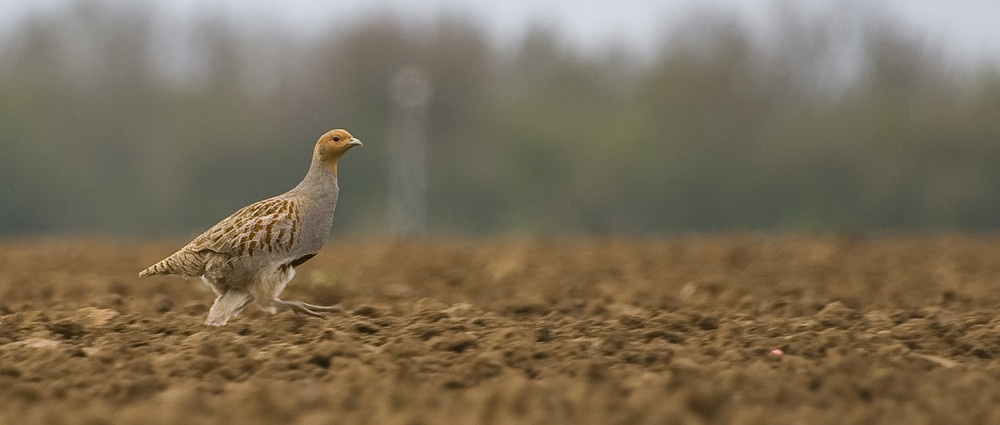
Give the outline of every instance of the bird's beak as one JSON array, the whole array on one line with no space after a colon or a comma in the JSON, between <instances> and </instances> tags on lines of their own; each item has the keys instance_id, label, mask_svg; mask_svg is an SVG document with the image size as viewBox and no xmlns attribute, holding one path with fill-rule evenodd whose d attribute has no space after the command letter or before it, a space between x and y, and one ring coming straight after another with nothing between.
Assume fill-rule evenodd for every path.
<instances>
[{"instance_id":1,"label":"bird's beak","mask_svg":"<svg viewBox=\"0 0 1000 425\"><path fill-rule=\"evenodd\" d=\"M347 144L350 146L363 146L363 144L359 139L351 137L350 142Z\"/></svg>"}]
</instances>

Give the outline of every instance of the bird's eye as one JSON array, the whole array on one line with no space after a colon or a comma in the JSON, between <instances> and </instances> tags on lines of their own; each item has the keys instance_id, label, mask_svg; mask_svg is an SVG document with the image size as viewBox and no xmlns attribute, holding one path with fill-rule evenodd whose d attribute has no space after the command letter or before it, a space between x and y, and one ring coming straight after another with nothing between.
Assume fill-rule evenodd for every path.
<instances>
[{"instance_id":1,"label":"bird's eye","mask_svg":"<svg viewBox=\"0 0 1000 425\"><path fill-rule=\"evenodd\" d=\"M338 142L340 141L340 137L338 136L334 136L333 139L334 142Z\"/></svg>"}]
</instances>

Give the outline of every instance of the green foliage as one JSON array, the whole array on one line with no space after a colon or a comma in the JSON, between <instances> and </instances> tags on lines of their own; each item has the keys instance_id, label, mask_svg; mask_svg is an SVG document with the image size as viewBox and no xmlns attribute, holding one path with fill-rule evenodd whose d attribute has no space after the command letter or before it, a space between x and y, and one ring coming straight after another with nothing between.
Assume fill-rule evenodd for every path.
<instances>
[{"instance_id":1,"label":"green foliage","mask_svg":"<svg viewBox=\"0 0 1000 425\"><path fill-rule=\"evenodd\" d=\"M662 50L648 59L633 59L618 51L586 55L565 47L558 36L542 28L533 28L513 51L496 48L473 24L448 18L424 27L382 16L340 27L309 41L287 36L283 28L245 28L221 18L207 18L184 33L156 30L155 16L138 6L125 11L83 2L60 13L36 16L13 31L0 50L0 234L56 232L162 235L199 230L246 203L287 190L302 177L314 139L332 127L346 127L366 143L341 164L342 205L338 212L338 232L380 233L386 229L387 143L392 113L386 86L392 75L406 65L419 65L431 76L434 92L428 116L429 219L432 230L446 232L627 233L752 229L917 228L989 229L1000 224L1000 70L989 64L973 72L952 69L941 53L875 13L837 16L822 22L788 18L773 42L762 42L736 20L720 15L696 15L666 38Z\"/></svg>"}]
</instances>

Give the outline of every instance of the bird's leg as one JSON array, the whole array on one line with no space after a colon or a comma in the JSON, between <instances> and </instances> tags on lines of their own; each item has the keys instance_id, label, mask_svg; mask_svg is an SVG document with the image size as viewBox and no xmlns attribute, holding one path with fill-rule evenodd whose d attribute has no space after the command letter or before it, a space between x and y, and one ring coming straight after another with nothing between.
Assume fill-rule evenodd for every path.
<instances>
[{"instance_id":1,"label":"bird's leg","mask_svg":"<svg viewBox=\"0 0 1000 425\"><path fill-rule=\"evenodd\" d=\"M218 296L211 308L205 324L211 326L222 326L226 325L228 321L234 317L248 304L253 300L251 294L245 291L236 289L230 289Z\"/></svg>"},{"instance_id":2,"label":"bird's leg","mask_svg":"<svg viewBox=\"0 0 1000 425\"><path fill-rule=\"evenodd\" d=\"M294 267L283 268L278 267L268 274L261 275L257 283L249 289L254 295L260 308L274 314L278 308L288 309L296 313L300 313L315 317L324 317L318 312L330 312L342 310L340 306L328 306L314 305L299 301L289 301L278 299L279 295L294 275Z\"/></svg>"},{"instance_id":3,"label":"bird's leg","mask_svg":"<svg viewBox=\"0 0 1000 425\"><path fill-rule=\"evenodd\" d=\"M205 285L209 286L212 290L218 297L220 297L225 293L226 289L224 285L213 282L212 280L202 275L202 279Z\"/></svg>"}]
</instances>

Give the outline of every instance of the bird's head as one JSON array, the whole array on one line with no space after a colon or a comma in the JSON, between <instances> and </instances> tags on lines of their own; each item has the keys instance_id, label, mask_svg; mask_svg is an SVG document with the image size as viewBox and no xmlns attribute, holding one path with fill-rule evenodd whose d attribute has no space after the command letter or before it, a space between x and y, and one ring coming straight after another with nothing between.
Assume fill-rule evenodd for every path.
<instances>
[{"instance_id":1,"label":"bird's head","mask_svg":"<svg viewBox=\"0 0 1000 425\"><path fill-rule=\"evenodd\" d=\"M362 146L362 142L358 139L353 137L348 131L341 129L336 129L323 134L319 139L314 150L314 154L322 160L332 171L336 172L336 164L340 157L350 149L355 146Z\"/></svg>"}]
</instances>

